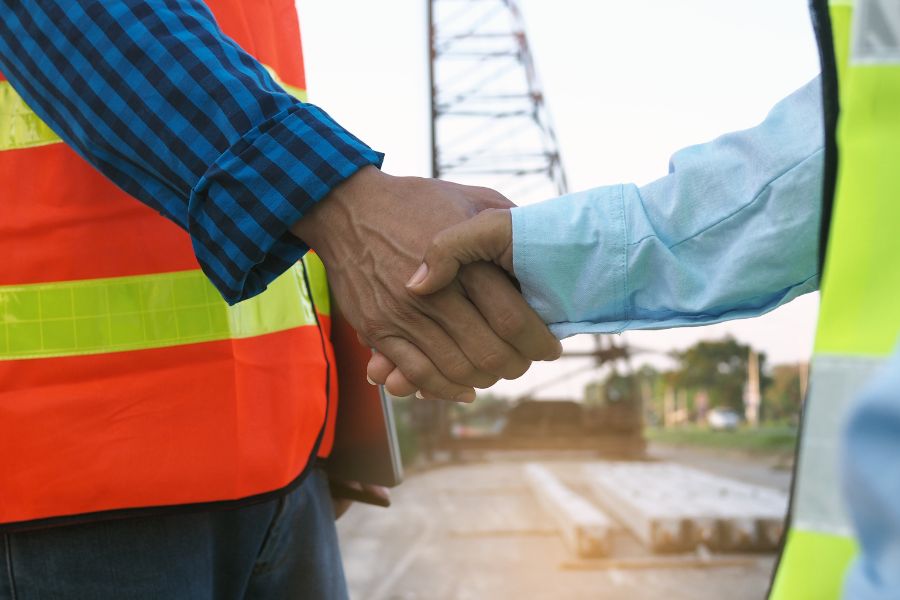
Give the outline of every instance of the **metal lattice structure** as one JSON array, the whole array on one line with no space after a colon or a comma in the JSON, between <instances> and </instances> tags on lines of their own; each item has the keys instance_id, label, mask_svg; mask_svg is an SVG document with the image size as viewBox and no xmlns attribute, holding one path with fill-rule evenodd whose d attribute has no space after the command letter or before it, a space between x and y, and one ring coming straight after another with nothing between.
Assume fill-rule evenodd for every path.
<instances>
[{"instance_id":1,"label":"metal lattice structure","mask_svg":"<svg viewBox=\"0 0 900 600\"><path fill-rule=\"evenodd\" d=\"M432 131L432 176L461 183L491 187L517 202L543 199L566 193L567 185L556 137L535 68L517 0L427 0L428 6Z\"/></svg>"}]
</instances>

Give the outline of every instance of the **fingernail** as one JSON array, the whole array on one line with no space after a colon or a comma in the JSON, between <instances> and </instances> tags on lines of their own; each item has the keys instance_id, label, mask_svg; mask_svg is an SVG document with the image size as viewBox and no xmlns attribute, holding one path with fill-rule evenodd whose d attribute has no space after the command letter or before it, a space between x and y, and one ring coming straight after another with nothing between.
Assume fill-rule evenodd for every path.
<instances>
[{"instance_id":1,"label":"fingernail","mask_svg":"<svg viewBox=\"0 0 900 600\"><path fill-rule=\"evenodd\" d=\"M417 391L416 390L415 395L416 398L424 400L424 396L421 391Z\"/></svg>"},{"instance_id":2,"label":"fingernail","mask_svg":"<svg viewBox=\"0 0 900 600\"><path fill-rule=\"evenodd\" d=\"M425 278L428 272L428 268L427 264L423 262L412 276L408 282L406 283L406 287L413 287L417 285L422 282Z\"/></svg>"},{"instance_id":3,"label":"fingernail","mask_svg":"<svg viewBox=\"0 0 900 600\"><path fill-rule=\"evenodd\" d=\"M377 385L375 381L373 380L368 376L367 375L366 379L369 384L375 386L373 385Z\"/></svg>"},{"instance_id":4,"label":"fingernail","mask_svg":"<svg viewBox=\"0 0 900 600\"><path fill-rule=\"evenodd\" d=\"M453 399L457 402L464 403L471 403L475 400L476 396L475 392L471 391L467 391L458 395Z\"/></svg>"}]
</instances>

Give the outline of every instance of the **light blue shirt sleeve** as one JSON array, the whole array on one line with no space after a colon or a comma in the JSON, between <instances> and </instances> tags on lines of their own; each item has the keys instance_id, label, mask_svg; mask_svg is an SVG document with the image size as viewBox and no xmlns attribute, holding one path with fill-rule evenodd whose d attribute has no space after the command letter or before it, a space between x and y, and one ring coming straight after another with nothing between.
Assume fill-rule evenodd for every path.
<instances>
[{"instance_id":1,"label":"light blue shirt sleeve","mask_svg":"<svg viewBox=\"0 0 900 600\"><path fill-rule=\"evenodd\" d=\"M844 597L848 600L890 600L900 597L900 473L897 460L900 455L900 346L892 358L871 382L855 402L848 416L841 454L844 495L860 544L860 553L845 578Z\"/></svg>"},{"instance_id":2,"label":"light blue shirt sleeve","mask_svg":"<svg viewBox=\"0 0 900 600\"><path fill-rule=\"evenodd\" d=\"M776 105L762 124L749 130L728 134L708 143L682 149L671 158L669 175L641 188L631 184L601 187L512 210L514 270L527 300L561 339L575 334L699 325L760 315L818 287L817 252L824 156L824 137L820 82L818 77Z\"/></svg>"}]
</instances>

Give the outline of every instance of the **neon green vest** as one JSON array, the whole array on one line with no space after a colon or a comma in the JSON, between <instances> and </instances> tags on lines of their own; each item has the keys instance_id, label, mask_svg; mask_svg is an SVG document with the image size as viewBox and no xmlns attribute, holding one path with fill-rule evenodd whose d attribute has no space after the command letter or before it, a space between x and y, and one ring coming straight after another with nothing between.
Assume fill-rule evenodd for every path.
<instances>
[{"instance_id":1,"label":"neon green vest","mask_svg":"<svg viewBox=\"0 0 900 600\"><path fill-rule=\"evenodd\" d=\"M822 300L794 484L789 529L770 597L774 600L826 600L840 598L847 567L857 551L846 508L842 504L838 467L839 444L845 413L872 374L893 351L900 331L900 4L892 0L830 0L830 16L840 109L836 133L838 157L834 199L822 287Z\"/></svg>"}]
</instances>

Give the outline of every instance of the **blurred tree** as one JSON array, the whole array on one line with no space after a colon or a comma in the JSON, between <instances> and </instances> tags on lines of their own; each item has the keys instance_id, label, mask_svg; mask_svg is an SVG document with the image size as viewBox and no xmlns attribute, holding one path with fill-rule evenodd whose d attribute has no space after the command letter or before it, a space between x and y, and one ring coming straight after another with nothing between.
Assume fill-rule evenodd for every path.
<instances>
[{"instance_id":1,"label":"blurred tree","mask_svg":"<svg viewBox=\"0 0 900 600\"><path fill-rule=\"evenodd\" d=\"M590 382L585 386L583 399L586 406L596 408L613 405L624 402L634 402L638 404L638 412L642 414L646 422L655 424L661 422L663 413L662 399L665 388L665 375L650 365L643 365L635 371L630 371L624 374L616 370L609 372L603 379Z\"/></svg>"},{"instance_id":2,"label":"blurred tree","mask_svg":"<svg viewBox=\"0 0 900 600\"><path fill-rule=\"evenodd\" d=\"M600 380L597 380L587 383L584 389L584 403L590 406L597 405L602 405L605 401L605 397L604 382Z\"/></svg>"},{"instance_id":3,"label":"blurred tree","mask_svg":"<svg viewBox=\"0 0 900 600\"><path fill-rule=\"evenodd\" d=\"M788 421L795 424L798 420L802 403L801 380L801 374L800 370L803 366L795 364L775 365L771 370L771 383L763 394L762 410L764 419L770 421Z\"/></svg>"},{"instance_id":4,"label":"blurred tree","mask_svg":"<svg viewBox=\"0 0 900 600\"><path fill-rule=\"evenodd\" d=\"M675 351L672 356L679 361L679 367L674 371L673 384L678 388L695 392L704 390L708 396L709 407L729 407L743 414L743 398L747 375L748 359L750 347L737 341L730 336L721 340L713 341L702 341L683 351ZM760 373L764 372L765 354L759 353ZM761 380L761 388L765 389L768 379L763 376Z\"/></svg>"}]
</instances>

